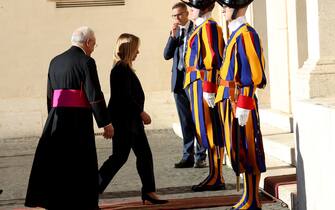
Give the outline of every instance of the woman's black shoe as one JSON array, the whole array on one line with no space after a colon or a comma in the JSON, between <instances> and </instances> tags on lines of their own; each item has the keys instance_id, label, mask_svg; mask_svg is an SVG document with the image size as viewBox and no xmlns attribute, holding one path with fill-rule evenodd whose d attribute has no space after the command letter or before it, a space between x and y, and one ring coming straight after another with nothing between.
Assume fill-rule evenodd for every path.
<instances>
[{"instance_id":1,"label":"woman's black shoe","mask_svg":"<svg viewBox=\"0 0 335 210\"><path fill-rule=\"evenodd\" d=\"M146 193L142 193L142 201L144 206L146 200L147 201L148 201L153 204L164 204L168 202L168 200L166 200L156 199L151 197L147 194Z\"/></svg>"}]
</instances>

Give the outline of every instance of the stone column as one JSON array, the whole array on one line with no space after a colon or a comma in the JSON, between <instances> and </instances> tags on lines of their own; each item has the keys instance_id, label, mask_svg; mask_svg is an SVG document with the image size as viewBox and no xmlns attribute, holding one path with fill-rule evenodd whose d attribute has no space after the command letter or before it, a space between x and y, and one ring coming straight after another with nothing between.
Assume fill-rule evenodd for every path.
<instances>
[{"instance_id":1,"label":"stone column","mask_svg":"<svg viewBox=\"0 0 335 210\"><path fill-rule=\"evenodd\" d=\"M302 68L300 68L297 74L297 88L301 91L297 92L297 97L304 99L319 97L324 97L335 96L335 90L334 86L335 76L335 41L334 37L335 27L334 23L335 19L334 13L335 9L335 0L310 0L306 2L307 29L308 51L308 58L305 62Z\"/></svg>"},{"instance_id":2,"label":"stone column","mask_svg":"<svg viewBox=\"0 0 335 210\"><path fill-rule=\"evenodd\" d=\"M269 64L268 53L268 42L267 21L268 21L266 17L266 0L258 0L253 2L250 6L248 11L250 11L251 23L254 27L259 35L259 36L261 40L265 58L265 73L268 81L268 85L264 89L260 90L257 90L257 96L259 100L259 106L262 108L266 107L270 107L270 83L271 83L269 75L269 71L270 69L268 65Z\"/></svg>"},{"instance_id":3,"label":"stone column","mask_svg":"<svg viewBox=\"0 0 335 210\"><path fill-rule=\"evenodd\" d=\"M307 40L307 58L302 66L297 72L296 85L295 87L297 99L295 106L296 130L297 167L298 187L298 209L311 210L327 209L335 191L335 186L333 182L328 181L333 179L332 173L325 173L325 166L330 165L334 162L334 156L331 155L335 148L334 141L335 105L335 91L334 86L335 82L335 41L334 37L335 30L334 21L335 1L331 0L297 0L297 8L299 8L298 4L305 7L306 15L306 35L302 33L304 29L298 23L298 40L304 36ZM297 15L298 22L303 21L304 17ZM298 42L298 48L302 49L305 47Z\"/></svg>"},{"instance_id":4,"label":"stone column","mask_svg":"<svg viewBox=\"0 0 335 210\"><path fill-rule=\"evenodd\" d=\"M270 87L271 103L271 109L283 112L284 113L291 113L290 83L289 60L288 30L287 17L287 0L267 0L266 3L267 28L268 36L268 59Z\"/></svg>"}]
</instances>

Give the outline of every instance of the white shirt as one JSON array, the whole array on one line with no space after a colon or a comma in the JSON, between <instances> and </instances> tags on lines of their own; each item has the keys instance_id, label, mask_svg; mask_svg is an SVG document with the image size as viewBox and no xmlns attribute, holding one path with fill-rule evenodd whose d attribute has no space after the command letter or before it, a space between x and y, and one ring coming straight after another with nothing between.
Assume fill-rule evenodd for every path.
<instances>
[{"instance_id":1,"label":"white shirt","mask_svg":"<svg viewBox=\"0 0 335 210\"><path fill-rule=\"evenodd\" d=\"M242 17L239 17L233 20L229 23L228 27L230 31L230 32L234 32L236 30L242 25L246 23L247 23L246 17L244 16L240 16Z\"/></svg>"},{"instance_id":2,"label":"white shirt","mask_svg":"<svg viewBox=\"0 0 335 210\"><path fill-rule=\"evenodd\" d=\"M183 46L181 47L179 47L179 56L178 69L181 70L184 68L184 57L186 49L187 42L188 38L188 31L190 24L190 20L188 20L188 22L183 26L180 25L179 28L179 36L183 35L182 34L182 29L184 29L184 36L182 42L183 42Z\"/></svg>"},{"instance_id":3,"label":"white shirt","mask_svg":"<svg viewBox=\"0 0 335 210\"><path fill-rule=\"evenodd\" d=\"M188 21L184 26L180 25L179 26L180 31L179 29L179 35L181 36L182 29L185 29L185 37L187 33L190 25L190 20L188 20Z\"/></svg>"},{"instance_id":4,"label":"white shirt","mask_svg":"<svg viewBox=\"0 0 335 210\"><path fill-rule=\"evenodd\" d=\"M183 46L181 54L182 52L184 56L186 49L186 48L188 37L188 32L190 24L190 19L184 26L180 26L180 33L179 31L180 35L179 33L180 37L182 33L182 29L185 29L183 40Z\"/></svg>"},{"instance_id":5,"label":"white shirt","mask_svg":"<svg viewBox=\"0 0 335 210\"><path fill-rule=\"evenodd\" d=\"M198 26L205 22L207 19L211 18L212 15L211 12L208 12L206 13L202 16L197 18L195 22L195 25Z\"/></svg>"}]
</instances>

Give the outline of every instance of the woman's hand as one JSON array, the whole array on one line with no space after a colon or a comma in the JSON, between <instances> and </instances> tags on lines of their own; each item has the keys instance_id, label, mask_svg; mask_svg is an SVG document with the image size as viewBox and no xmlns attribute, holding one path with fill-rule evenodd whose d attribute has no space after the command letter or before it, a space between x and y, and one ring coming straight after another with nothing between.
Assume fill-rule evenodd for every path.
<instances>
[{"instance_id":1,"label":"woman's hand","mask_svg":"<svg viewBox=\"0 0 335 210\"><path fill-rule=\"evenodd\" d=\"M114 129L111 123L109 124L108 125L104 127L104 132L103 134L104 138L109 139L111 139L113 137L114 133Z\"/></svg>"},{"instance_id":2,"label":"woman's hand","mask_svg":"<svg viewBox=\"0 0 335 210\"><path fill-rule=\"evenodd\" d=\"M144 110L140 115L142 120L145 125L147 125L151 123L151 118L148 113L147 114Z\"/></svg>"}]
</instances>

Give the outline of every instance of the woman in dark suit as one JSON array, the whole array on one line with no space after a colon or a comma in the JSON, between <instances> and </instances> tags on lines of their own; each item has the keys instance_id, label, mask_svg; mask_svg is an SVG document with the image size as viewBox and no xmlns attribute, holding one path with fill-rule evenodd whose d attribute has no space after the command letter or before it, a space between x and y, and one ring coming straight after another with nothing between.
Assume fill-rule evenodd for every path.
<instances>
[{"instance_id":1,"label":"woman in dark suit","mask_svg":"<svg viewBox=\"0 0 335 210\"><path fill-rule=\"evenodd\" d=\"M137 170L142 183L142 197L143 205L147 200L154 204L162 204L167 202L167 200L160 200L155 192L156 191L153 167L153 160L151 150L144 129L144 124L151 124L151 117L144 111L144 104L145 96L141 84L132 67L132 63L136 58L139 51L139 38L131 34L120 34L120 36L117 41L114 56L114 64L110 76L110 98L108 106L110 117L114 125L115 133L113 140L113 154L107 159L99 170L100 180L99 190L101 194L118 171L126 162L132 148L137 158L136 162Z\"/></svg>"}]
</instances>

